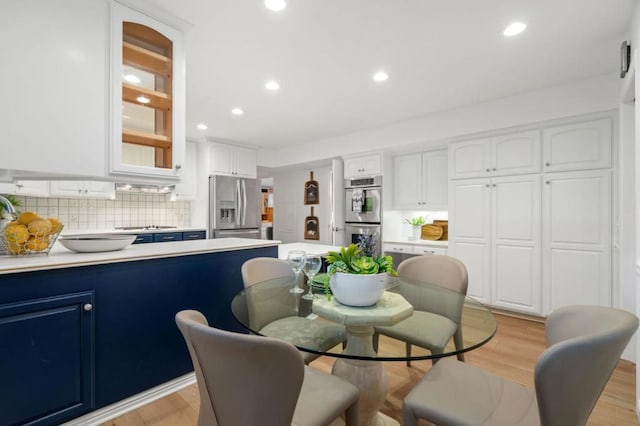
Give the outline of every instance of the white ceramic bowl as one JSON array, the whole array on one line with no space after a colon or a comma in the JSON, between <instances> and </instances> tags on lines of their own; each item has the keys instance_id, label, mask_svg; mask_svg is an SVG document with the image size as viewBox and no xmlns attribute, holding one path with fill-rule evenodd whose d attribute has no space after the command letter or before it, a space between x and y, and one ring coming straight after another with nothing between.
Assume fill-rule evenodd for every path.
<instances>
[{"instance_id":1,"label":"white ceramic bowl","mask_svg":"<svg viewBox=\"0 0 640 426\"><path fill-rule=\"evenodd\" d=\"M131 244L136 239L136 235L106 234L95 234L91 235L69 235L59 237L58 241L66 248L73 251L83 253L89 253L113 251L120 250Z\"/></svg>"},{"instance_id":2,"label":"white ceramic bowl","mask_svg":"<svg viewBox=\"0 0 640 426\"><path fill-rule=\"evenodd\" d=\"M337 272L330 278L330 288L337 301L344 305L360 307L375 305L384 292L387 284L387 278L388 274L386 272L377 274L366 275L350 274Z\"/></svg>"}]
</instances>

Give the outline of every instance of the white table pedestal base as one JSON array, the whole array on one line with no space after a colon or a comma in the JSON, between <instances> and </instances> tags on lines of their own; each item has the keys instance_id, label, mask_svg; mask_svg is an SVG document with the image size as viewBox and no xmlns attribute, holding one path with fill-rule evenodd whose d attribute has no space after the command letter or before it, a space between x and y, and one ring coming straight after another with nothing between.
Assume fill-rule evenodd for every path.
<instances>
[{"instance_id":1,"label":"white table pedestal base","mask_svg":"<svg viewBox=\"0 0 640 426\"><path fill-rule=\"evenodd\" d=\"M381 362L338 358L332 369L332 374L342 378L353 384L358 388L360 393L359 402L359 424L365 426L399 425L395 420L379 412L379 409L387 397L387 377ZM373 353L372 341L373 327L367 326L346 326L348 338L345 353L368 354Z\"/></svg>"}]
</instances>

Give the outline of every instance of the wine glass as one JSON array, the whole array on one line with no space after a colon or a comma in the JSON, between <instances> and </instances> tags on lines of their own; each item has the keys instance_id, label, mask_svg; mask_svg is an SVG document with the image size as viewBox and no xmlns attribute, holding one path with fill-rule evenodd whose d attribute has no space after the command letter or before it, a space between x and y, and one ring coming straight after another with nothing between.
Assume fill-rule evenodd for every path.
<instances>
[{"instance_id":1,"label":"wine glass","mask_svg":"<svg viewBox=\"0 0 640 426\"><path fill-rule=\"evenodd\" d=\"M302 269L304 273L307 277L308 286L309 288L308 293L304 294L301 298L308 300L313 300L314 296L312 292L312 283L315 276L319 271L322 265L321 257L316 255L307 256L307 257Z\"/></svg>"},{"instance_id":2,"label":"wine glass","mask_svg":"<svg viewBox=\"0 0 640 426\"><path fill-rule=\"evenodd\" d=\"M301 250L290 250L287 256L287 260L289 264L293 270L295 274L295 286L289 292L296 293L300 293L304 292L304 289L298 286L298 277L301 270L305 263L306 257L305 251Z\"/></svg>"}]
</instances>

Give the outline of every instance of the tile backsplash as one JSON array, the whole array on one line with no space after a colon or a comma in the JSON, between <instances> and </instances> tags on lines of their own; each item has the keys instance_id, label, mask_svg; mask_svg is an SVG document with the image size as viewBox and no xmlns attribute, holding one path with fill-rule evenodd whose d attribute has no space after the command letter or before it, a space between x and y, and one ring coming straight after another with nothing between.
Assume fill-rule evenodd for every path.
<instances>
[{"instance_id":1,"label":"tile backsplash","mask_svg":"<svg viewBox=\"0 0 640 426\"><path fill-rule=\"evenodd\" d=\"M22 203L21 211L33 211L44 217L58 217L65 226L65 231L83 230L108 230L120 227L146 226L150 225L161 226L174 226L187 229L190 225L190 213L191 203L187 201L169 201L168 194L125 193L116 192L116 200L77 198L47 198L16 196Z\"/></svg>"}]
</instances>

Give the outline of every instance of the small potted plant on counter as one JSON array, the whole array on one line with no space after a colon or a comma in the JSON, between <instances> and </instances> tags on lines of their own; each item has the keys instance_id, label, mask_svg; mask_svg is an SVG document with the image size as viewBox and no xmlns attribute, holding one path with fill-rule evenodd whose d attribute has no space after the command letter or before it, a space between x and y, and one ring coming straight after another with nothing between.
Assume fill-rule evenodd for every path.
<instances>
[{"instance_id":1,"label":"small potted plant on counter","mask_svg":"<svg viewBox=\"0 0 640 426\"><path fill-rule=\"evenodd\" d=\"M426 223L426 219L422 216L418 216L410 219L406 218L404 222L412 226L412 236L409 237L409 240L419 240L421 235L421 227Z\"/></svg>"},{"instance_id":2,"label":"small potted plant on counter","mask_svg":"<svg viewBox=\"0 0 640 426\"><path fill-rule=\"evenodd\" d=\"M341 304L352 306L370 306L375 304L382 295L387 286L387 276L397 276L397 272L393 269L391 256L367 256L362 249L354 244L342 248L339 252L330 252L325 258L329 265L327 270L330 277L329 281L325 286L325 291L329 285L332 293Z\"/></svg>"}]
</instances>

